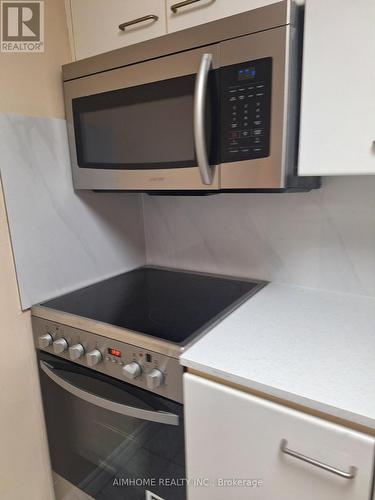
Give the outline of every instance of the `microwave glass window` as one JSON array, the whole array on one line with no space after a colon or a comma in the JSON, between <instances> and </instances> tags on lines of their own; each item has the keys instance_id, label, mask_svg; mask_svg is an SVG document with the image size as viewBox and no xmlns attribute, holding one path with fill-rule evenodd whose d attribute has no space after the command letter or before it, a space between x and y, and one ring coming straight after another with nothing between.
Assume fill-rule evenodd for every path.
<instances>
[{"instance_id":1,"label":"microwave glass window","mask_svg":"<svg viewBox=\"0 0 375 500\"><path fill-rule=\"evenodd\" d=\"M78 163L81 168L135 169L164 168L187 167L195 165L193 129L193 108L194 76L190 75L159 82L99 94L73 100L73 108L76 140Z\"/></svg>"},{"instance_id":2,"label":"microwave glass window","mask_svg":"<svg viewBox=\"0 0 375 500\"><path fill-rule=\"evenodd\" d=\"M192 117L193 95L184 96L143 103L137 103L121 107L84 112L81 117L82 142L83 156L88 163L133 164L165 163L171 161L194 161L194 155Z\"/></svg>"}]
</instances>

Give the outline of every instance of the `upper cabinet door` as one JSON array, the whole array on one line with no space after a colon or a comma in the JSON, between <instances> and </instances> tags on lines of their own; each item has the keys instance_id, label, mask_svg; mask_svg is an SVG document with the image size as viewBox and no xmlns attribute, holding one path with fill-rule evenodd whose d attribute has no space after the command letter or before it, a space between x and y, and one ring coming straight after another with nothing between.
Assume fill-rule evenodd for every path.
<instances>
[{"instance_id":1,"label":"upper cabinet door","mask_svg":"<svg viewBox=\"0 0 375 500\"><path fill-rule=\"evenodd\" d=\"M71 9L74 44L76 59L81 59L128 45L136 43L162 35L166 33L165 9L165 0L71 0Z\"/></svg>"},{"instance_id":2,"label":"upper cabinet door","mask_svg":"<svg viewBox=\"0 0 375 500\"><path fill-rule=\"evenodd\" d=\"M307 0L306 8L303 75L299 175L375 174L375 0Z\"/></svg>"},{"instance_id":3,"label":"upper cabinet door","mask_svg":"<svg viewBox=\"0 0 375 500\"><path fill-rule=\"evenodd\" d=\"M177 31L194 26L206 23L211 21L254 9L277 2L279 0L187 0L167 0L167 20L168 32L172 32Z\"/></svg>"}]
</instances>

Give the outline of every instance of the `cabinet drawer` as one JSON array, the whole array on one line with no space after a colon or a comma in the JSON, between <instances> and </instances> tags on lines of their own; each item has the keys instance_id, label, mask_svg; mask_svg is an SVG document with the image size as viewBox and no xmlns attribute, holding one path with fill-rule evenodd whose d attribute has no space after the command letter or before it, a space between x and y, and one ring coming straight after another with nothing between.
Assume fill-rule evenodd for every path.
<instances>
[{"instance_id":1,"label":"cabinet drawer","mask_svg":"<svg viewBox=\"0 0 375 500\"><path fill-rule=\"evenodd\" d=\"M283 406L189 374L184 374L185 398L185 419L187 442L187 470L189 479L208 478L214 485L219 480L254 480L253 486L221 485L206 487L189 486L189 500L226 500L231 497L240 500L317 500L367 500L371 497L374 460L374 439L369 436ZM349 479L287 454L281 450L282 440L287 440L287 447L306 457L344 472L350 472L352 466L356 468L354 478Z\"/></svg>"},{"instance_id":2,"label":"cabinet drawer","mask_svg":"<svg viewBox=\"0 0 375 500\"><path fill-rule=\"evenodd\" d=\"M141 0L137 1L129 0L71 0L71 8L74 42L76 58L80 59L156 37L166 33L165 10L164 0ZM119 25L148 15L152 15L158 18L141 21L128 27L123 31L119 29Z\"/></svg>"},{"instance_id":3,"label":"cabinet drawer","mask_svg":"<svg viewBox=\"0 0 375 500\"><path fill-rule=\"evenodd\" d=\"M167 22L168 32L172 32L198 25L253 9L277 2L277 0L237 0L233 1L227 0L200 0L178 7L181 2L178 0L167 0Z\"/></svg>"}]
</instances>

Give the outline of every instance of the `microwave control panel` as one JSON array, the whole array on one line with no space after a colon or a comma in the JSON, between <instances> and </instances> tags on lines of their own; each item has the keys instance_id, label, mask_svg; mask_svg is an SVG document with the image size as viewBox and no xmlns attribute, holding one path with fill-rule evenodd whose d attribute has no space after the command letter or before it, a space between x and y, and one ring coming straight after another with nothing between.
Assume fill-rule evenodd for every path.
<instances>
[{"instance_id":1,"label":"microwave control panel","mask_svg":"<svg viewBox=\"0 0 375 500\"><path fill-rule=\"evenodd\" d=\"M222 163L268 157L270 153L271 93L272 95L272 59L271 57L224 67L221 71L222 121Z\"/></svg>"}]
</instances>

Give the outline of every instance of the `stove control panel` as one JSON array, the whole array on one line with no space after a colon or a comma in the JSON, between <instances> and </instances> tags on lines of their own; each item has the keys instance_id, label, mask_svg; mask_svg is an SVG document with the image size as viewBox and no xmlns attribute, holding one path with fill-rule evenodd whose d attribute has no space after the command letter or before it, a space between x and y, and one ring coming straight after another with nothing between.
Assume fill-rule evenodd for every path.
<instances>
[{"instance_id":1,"label":"stove control panel","mask_svg":"<svg viewBox=\"0 0 375 500\"><path fill-rule=\"evenodd\" d=\"M38 337L38 346L40 349L44 349L50 346L53 342L53 337L48 333L47 333Z\"/></svg>"},{"instance_id":2,"label":"stove control panel","mask_svg":"<svg viewBox=\"0 0 375 500\"><path fill-rule=\"evenodd\" d=\"M86 354L86 363L88 367L93 367L95 366L103 360L103 355L100 349L96 348Z\"/></svg>"},{"instance_id":3,"label":"stove control panel","mask_svg":"<svg viewBox=\"0 0 375 500\"><path fill-rule=\"evenodd\" d=\"M123 366L123 373L125 378L132 380L137 378L141 376L143 371L142 366L139 362L134 361L132 362L127 364Z\"/></svg>"},{"instance_id":4,"label":"stove control panel","mask_svg":"<svg viewBox=\"0 0 375 500\"><path fill-rule=\"evenodd\" d=\"M178 359L139 347L61 324L52 322L38 317L33 317L33 331L36 347L42 350L131 384L140 387L182 403L182 380L183 370L179 363Z\"/></svg>"},{"instance_id":5,"label":"stove control panel","mask_svg":"<svg viewBox=\"0 0 375 500\"><path fill-rule=\"evenodd\" d=\"M85 353L85 352L84 348L82 344L79 343L69 347L69 356L72 361L75 361L82 357Z\"/></svg>"},{"instance_id":6,"label":"stove control panel","mask_svg":"<svg viewBox=\"0 0 375 500\"><path fill-rule=\"evenodd\" d=\"M53 341L53 352L56 354L60 354L66 351L68 348L69 347L68 342L64 337L62 337Z\"/></svg>"},{"instance_id":7,"label":"stove control panel","mask_svg":"<svg viewBox=\"0 0 375 500\"><path fill-rule=\"evenodd\" d=\"M161 386L164 382L164 375L162 371L157 369L156 369L151 370L147 375L147 387L151 390L153 390Z\"/></svg>"}]
</instances>

